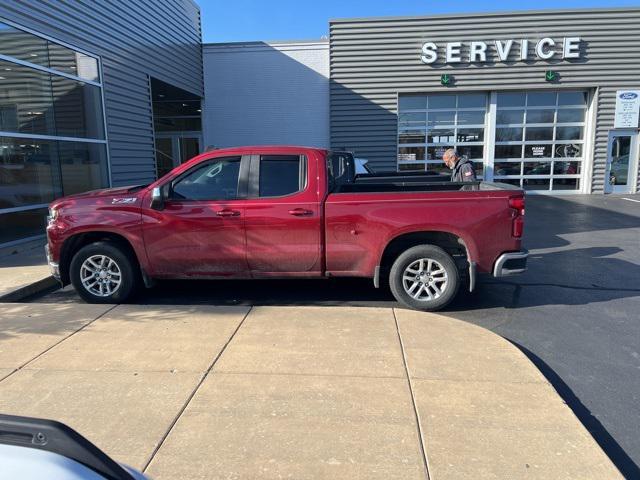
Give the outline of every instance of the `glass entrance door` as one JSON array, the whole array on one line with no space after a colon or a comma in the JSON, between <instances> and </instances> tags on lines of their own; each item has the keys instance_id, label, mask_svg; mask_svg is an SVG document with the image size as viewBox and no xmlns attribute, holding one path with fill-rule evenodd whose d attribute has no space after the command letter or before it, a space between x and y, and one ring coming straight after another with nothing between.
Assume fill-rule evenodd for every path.
<instances>
[{"instance_id":1,"label":"glass entrance door","mask_svg":"<svg viewBox=\"0 0 640 480\"><path fill-rule=\"evenodd\" d=\"M638 156L637 147L637 132L631 131L612 131L609 135L609 144L607 164L605 179L605 193L631 193L633 189L633 183L636 177L632 173L636 164L635 160Z\"/></svg>"},{"instance_id":2,"label":"glass entrance door","mask_svg":"<svg viewBox=\"0 0 640 480\"><path fill-rule=\"evenodd\" d=\"M171 133L156 134L156 161L157 179L163 176L174 168L197 155L202 151L202 146L201 135L197 132Z\"/></svg>"}]
</instances>

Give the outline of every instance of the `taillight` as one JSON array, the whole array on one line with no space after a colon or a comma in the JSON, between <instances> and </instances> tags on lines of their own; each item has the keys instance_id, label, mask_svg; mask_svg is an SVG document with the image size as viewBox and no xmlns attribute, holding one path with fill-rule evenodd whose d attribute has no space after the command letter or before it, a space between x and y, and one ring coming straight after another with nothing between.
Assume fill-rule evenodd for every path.
<instances>
[{"instance_id":1,"label":"taillight","mask_svg":"<svg viewBox=\"0 0 640 480\"><path fill-rule=\"evenodd\" d=\"M512 228L512 236L516 238L521 238L523 234L524 226L525 202L525 197L513 197L509 199L509 207L515 210L515 213L513 217Z\"/></svg>"},{"instance_id":2,"label":"taillight","mask_svg":"<svg viewBox=\"0 0 640 480\"><path fill-rule=\"evenodd\" d=\"M524 215L525 213L525 198L523 197L513 197L509 199L509 207L514 209L518 211L518 215Z\"/></svg>"}]
</instances>

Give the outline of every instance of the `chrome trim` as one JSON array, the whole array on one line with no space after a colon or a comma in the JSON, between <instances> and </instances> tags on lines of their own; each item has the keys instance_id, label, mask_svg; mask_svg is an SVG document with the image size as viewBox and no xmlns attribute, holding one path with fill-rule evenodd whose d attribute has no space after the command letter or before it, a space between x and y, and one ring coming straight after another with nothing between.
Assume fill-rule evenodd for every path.
<instances>
[{"instance_id":1,"label":"chrome trim","mask_svg":"<svg viewBox=\"0 0 640 480\"><path fill-rule=\"evenodd\" d=\"M526 271L526 267L519 269L507 269L503 268L504 264L509 260L514 259L526 259L529 255L528 251L524 250L519 252L512 252L504 253L498 257L494 265L493 274L494 277L501 277L518 274L522 273Z\"/></svg>"},{"instance_id":2,"label":"chrome trim","mask_svg":"<svg viewBox=\"0 0 640 480\"><path fill-rule=\"evenodd\" d=\"M379 288L380 286L380 267L379 265L375 267L374 276L373 278L374 288Z\"/></svg>"},{"instance_id":3,"label":"chrome trim","mask_svg":"<svg viewBox=\"0 0 640 480\"><path fill-rule=\"evenodd\" d=\"M49 244L45 245L45 251L47 262L49 266L52 276L58 280L60 280L60 273L59 264L55 262L52 261L52 258L50 253Z\"/></svg>"},{"instance_id":4,"label":"chrome trim","mask_svg":"<svg viewBox=\"0 0 640 480\"><path fill-rule=\"evenodd\" d=\"M477 268L476 262L469 262L469 292L473 292L475 288L476 282L476 272Z\"/></svg>"}]
</instances>

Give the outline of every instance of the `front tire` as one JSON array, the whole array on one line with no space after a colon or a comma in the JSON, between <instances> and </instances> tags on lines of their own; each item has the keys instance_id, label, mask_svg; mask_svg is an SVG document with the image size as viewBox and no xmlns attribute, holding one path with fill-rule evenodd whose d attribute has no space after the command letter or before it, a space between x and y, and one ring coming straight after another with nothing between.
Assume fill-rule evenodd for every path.
<instances>
[{"instance_id":1,"label":"front tire","mask_svg":"<svg viewBox=\"0 0 640 480\"><path fill-rule=\"evenodd\" d=\"M437 311L447 306L455 297L458 291L460 283L460 274L453 258L441 248L433 245L420 245L411 248L402 253L394 262L390 272L389 281L391 290L394 296L399 302L412 309L424 311Z\"/></svg>"},{"instance_id":2,"label":"front tire","mask_svg":"<svg viewBox=\"0 0 640 480\"><path fill-rule=\"evenodd\" d=\"M70 272L71 282L79 295L88 303L110 304L123 303L136 291L140 283L138 268L136 263L127 252L110 242L101 241L84 246L74 255L70 265Z\"/></svg>"}]
</instances>

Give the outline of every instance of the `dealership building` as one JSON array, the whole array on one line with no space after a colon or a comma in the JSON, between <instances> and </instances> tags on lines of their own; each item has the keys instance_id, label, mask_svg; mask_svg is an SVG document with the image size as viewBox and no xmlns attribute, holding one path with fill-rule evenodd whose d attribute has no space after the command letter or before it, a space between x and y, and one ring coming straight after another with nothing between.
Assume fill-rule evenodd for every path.
<instances>
[{"instance_id":1,"label":"dealership building","mask_svg":"<svg viewBox=\"0 0 640 480\"><path fill-rule=\"evenodd\" d=\"M455 147L474 162L480 178L520 185L530 193L563 194L588 193L635 193L638 189L638 110L640 106L640 8L575 10L332 20L329 25L329 38L310 41L251 42L202 44L199 6L191 0L146 1L139 0L98 3L33 1L0 4L0 247L41 236L46 205L56 197L101 187L148 183L206 148L253 144L302 144L349 150L379 171L445 171L441 158L445 148Z\"/></svg>"}]
</instances>

